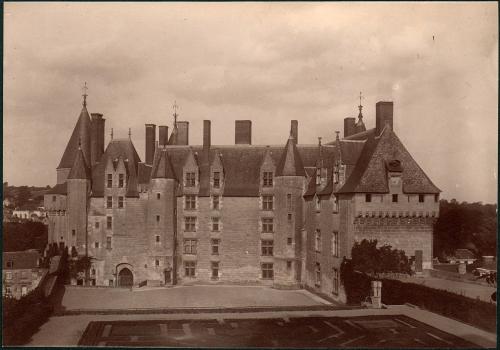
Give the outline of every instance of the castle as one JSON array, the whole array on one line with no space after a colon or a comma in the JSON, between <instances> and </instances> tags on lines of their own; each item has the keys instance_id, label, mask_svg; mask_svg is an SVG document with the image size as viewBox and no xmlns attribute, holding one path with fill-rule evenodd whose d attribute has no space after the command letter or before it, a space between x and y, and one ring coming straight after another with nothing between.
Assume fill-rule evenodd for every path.
<instances>
[{"instance_id":1,"label":"castle","mask_svg":"<svg viewBox=\"0 0 500 350\"><path fill-rule=\"evenodd\" d=\"M358 118L345 118L343 139L338 134L332 142L304 145L298 144L298 122L291 121L290 135L283 135L284 144L279 146L251 145L251 120L237 120L235 124L235 145L213 146L211 140L211 122L203 121L203 145L189 145L189 122L175 120L169 137L167 126L158 126L158 142L155 124L145 124L145 162L141 161L131 139L112 139L104 150L105 119L102 114L88 112L85 94L83 107L57 169L57 184L45 195L44 202L49 215L49 242L76 249L79 254L93 256L90 277L93 285L115 286L164 285L199 283L229 283L270 285L279 288L307 287L340 299L339 269L343 257L349 257L352 244L365 238L377 240L403 250L414 259L417 271L431 266L433 225L439 212L439 190L413 159L393 130L393 102L376 103L376 126L366 130L360 105Z\"/></svg>"}]
</instances>

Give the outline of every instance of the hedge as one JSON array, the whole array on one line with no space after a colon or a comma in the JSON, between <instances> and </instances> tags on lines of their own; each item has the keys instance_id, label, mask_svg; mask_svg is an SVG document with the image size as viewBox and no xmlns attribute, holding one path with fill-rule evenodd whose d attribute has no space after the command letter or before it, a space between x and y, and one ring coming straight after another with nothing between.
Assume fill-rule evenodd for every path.
<instances>
[{"instance_id":1,"label":"hedge","mask_svg":"<svg viewBox=\"0 0 500 350\"><path fill-rule=\"evenodd\" d=\"M395 305L409 303L435 313L467 323L490 332L496 332L496 304L470 298L447 291L432 288L418 284L401 282L401 281L384 278L376 279L382 281L382 303L390 305ZM356 272L344 280L344 285L347 296L347 302L350 304L358 304L365 300L370 294L371 290L371 282L374 278L362 273Z\"/></svg>"}]
</instances>

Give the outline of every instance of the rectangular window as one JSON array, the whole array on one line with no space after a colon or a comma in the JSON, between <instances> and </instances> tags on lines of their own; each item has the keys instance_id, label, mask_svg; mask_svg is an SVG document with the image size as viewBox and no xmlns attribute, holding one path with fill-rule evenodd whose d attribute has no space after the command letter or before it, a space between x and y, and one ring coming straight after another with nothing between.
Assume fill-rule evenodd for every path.
<instances>
[{"instance_id":1,"label":"rectangular window","mask_svg":"<svg viewBox=\"0 0 500 350\"><path fill-rule=\"evenodd\" d=\"M160 242L160 235L156 235L155 238L155 242L159 244Z\"/></svg>"},{"instance_id":2,"label":"rectangular window","mask_svg":"<svg viewBox=\"0 0 500 350\"><path fill-rule=\"evenodd\" d=\"M124 174L119 174L119 183L118 187L123 188L124 186Z\"/></svg>"},{"instance_id":3,"label":"rectangular window","mask_svg":"<svg viewBox=\"0 0 500 350\"><path fill-rule=\"evenodd\" d=\"M113 183L112 174L107 174L107 188L111 188Z\"/></svg>"},{"instance_id":4,"label":"rectangular window","mask_svg":"<svg viewBox=\"0 0 500 350\"><path fill-rule=\"evenodd\" d=\"M6 272L5 276L6 280L11 280L12 278L12 273L10 272Z\"/></svg>"},{"instance_id":5,"label":"rectangular window","mask_svg":"<svg viewBox=\"0 0 500 350\"><path fill-rule=\"evenodd\" d=\"M291 222L292 220L292 215L293 214L289 213L287 215L288 222Z\"/></svg>"},{"instance_id":6,"label":"rectangular window","mask_svg":"<svg viewBox=\"0 0 500 350\"><path fill-rule=\"evenodd\" d=\"M338 232L333 232L332 237L332 252L333 256L338 257L339 255L339 236Z\"/></svg>"},{"instance_id":7,"label":"rectangular window","mask_svg":"<svg viewBox=\"0 0 500 350\"><path fill-rule=\"evenodd\" d=\"M99 222L95 222L95 227L97 230L100 226Z\"/></svg>"},{"instance_id":8,"label":"rectangular window","mask_svg":"<svg viewBox=\"0 0 500 350\"><path fill-rule=\"evenodd\" d=\"M321 183L321 172L319 168L317 168L316 171L316 184L318 187Z\"/></svg>"},{"instance_id":9,"label":"rectangular window","mask_svg":"<svg viewBox=\"0 0 500 350\"><path fill-rule=\"evenodd\" d=\"M287 194L287 208L289 211L293 209L292 206L292 196L291 194Z\"/></svg>"},{"instance_id":10,"label":"rectangular window","mask_svg":"<svg viewBox=\"0 0 500 350\"><path fill-rule=\"evenodd\" d=\"M213 196L212 199L212 206L214 210L219 210L220 205L218 204L220 204L220 200L219 196Z\"/></svg>"},{"instance_id":11,"label":"rectangular window","mask_svg":"<svg viewBox=\"0 0 500 350\"><path fill-rule=\"evenodd\" d=\"M339 291L339 273L338 269L334 268L333 269L333 288L332 293L336 295L337 295Z\"/></svg>"},{"instance_id":12,"label":"rectangular window","mask_svg":"<svg viewBox=\"0 0 500 350\"><path fill-rule=\"evenodd\" d=\"M185 273L185 277L195 277L195 274L196 262L192 261L185 261L184 263Z\"/></svg>"},{"instance_id":13,"label":"rectangular window","mask_svg":"<svg viewBox=\"0 0 500 350\"><path fill-rule=\"evenodd\" d=\"M434 200L436 203L439 202L439 194L435 194L434 196Z\"/></svg>"},{"instance_id":14,"label":"rectangular window","mask_svg":"<svg viewBox=\"0 0 500 350\"><path fill-rule=\"evenodd\" d=\"M112 208L112 198L111 196L107 196L106 199L106 207L108 208Z\"/></svg>"},{"instance_id":15,"label":"rectangular window","mask_svg":"<svg viewBox=\"0 0 500 350\"><path fill-rule=\"evenodd\" d=\"M212 239L211 242L212 251L211 249L212 255L219 255L219 250L220 240L218 239Z\"/></svg>"},{"instance_id":16,"label":"rectangular window","mask_svg":"<svg viewBox=\"0 0 500 350\"><path fill-rule=\"evenodd\" d=\"M398 201L398 194L393 194L392 197L392 202L397 203Z\"/></svg>"},{"instance_id":17,"label":"rectangular window","mask_svg":"<svg viewBox=\"0 0 500 350\"><path fill-rule=\"evenodd\" d=\"M315 235L315 249L318 253L319 252L321 251L321 233L319 229L317 229Z\"/></svg>"},{"instance_id":18,"label":"rectangular window","mask_svg":"<svg viewBox=\"0 0 500 350\"><path fill-rule=\"evenodd\" d=\"M318 197L317 196L316 203L316 211L320 211L321 209L321 199Z\"/></svg>"},{"instance_id":19,"label":"rectangular window","mask_svg":"<svg viewBox=\"0 0 500 350\"><path fill-rule=\"evenodd\" d=\"M195 239L185 239L184 242L184 254L196 254L197 240Z\"/></svg>"},{"instance_id":20,"label":"rectangular window","mask_svg":"<svg viewBox=\"0 0 500 350\"><path fill-rule=\"evenodd\" d=\"M271 233L274 231L273 218L263 218L262 221L262 232L267 233Z\"/></svg>"},{"instance_id":21,"label":"rectangular window","mask_svg":"<svg viewBox=\"0 0 500 350\"><path fill-rule=\"evenodd\" d=\"M185 231L188 232L195 232L196 230L196 217L185 217Z\"/></svg>"},{"instance_id":22,"label":"rectangular window","mask_svg":"<svg viewBox=\"0 0 500 350\"><path fill-rule=\"evenodd\" d=\"M99 242L95 242L95 248L98 249L99 247Z\"/></svg>"},{"instance_id":23,"label":"rectangular window","mask_svg":"<svg viewBox=\"0 0 500 350\"><path fill-rule=\"evenodd\" d=\"M195 187L195 172L187 172L186 175L186 187Z\"/></svg>"},{"instance_id":24,"label":"rectangular window","mask_svg":"<svg viewBox=\"0 0 500 350\"><path fill-rule=\"evenodd\" d=\"M55 202L57 198L56 196L52 196L52 201Z\"/></svg>"},{"instance_id":25,"label":"rectangular window","mask_svg":"<svg viewBox=\"0 0 500 350\"><path fill-rule=\"evenodd\" d=\"M286 264L287 270L291 270L292 266L292 261L287 261Z\"/></svg>"},{"instance_id":26,"label":"rectangular window","mask_svg":"<svg viewBox=\"0 0 500 350\"><path fill-rule=\"evenodd\" d=\"M108 236L106 242L106 247L107 249L111 249L112 247L112 237Z\"/></svg>"},{"instance_id":27,"label":"rectangular window","mask_svg":"<svg viewBox=\"0 0 500 350\"><path fill-rule=\"evenodd\" d=\"M261 243L261 255L264 256L273 256L273 241L271 240L262 240Z\"/></svg>"},{"instance_id":28,"label":"rectangular window","mask_svg":"<svg viewBox=\"0 0 500 350\"><path fill-rule=\"evenodd\" d=\"M107 229L112 229L112 216L107 216Z\"/></svg>"},{"instance_id":29,"label":"rectangular window","mask_svg":"<svg viewBox=\"0 0 500 350\"><path fill-rule=\"evenodd\" d=\"M315 282L316 286L320 286L321 284L321 268L320 263L316 263L315 270Z\"/></svg>"},{"instance_id":30,"label":"rectangular window","mask_svg":"<svg viewBox=\"0 0 500 350\"><path fill-rule=\"evenodd\" d=\"M339 168L337 164L334 168L334 182L336 185L339 181Z\"/></svg>"},{"instance_id":31,"label":"rectangular window","mask_svg":"<svg viewBox=\"0 0 500 350\"><path fill-rule=\"evenodd\" d=\"M218 217L212 217L212 231L217 232L219 231L219 222L220 218Z\"/></svg>"},{"instance_id":32,"label":"rectangular window","mask_svg":"<svg viewBox=\"0 0 500 350\"><path fill-rule=\"evenodd\" d=\"M425 196L423 194L419 194L419 203L423 203L425 199Z\"/></svg>"},{"instance_id":33,"label":"rectangular window","mask_svg":"<svg viewBox=\"0 0 500 350\"><path fill-rule=\"evenodd\" d=\"M219 262L211 262L212 275L212 279L218 279L219 277Z\"/></svg>"},{"instance_id":34,"label":"rectangular window","mask_svg":"<svg viewBox=\"0 0 500 350\"><path fill-rule=\"evenodd\" d=\"M273 279L274 277L273 263L263 263L262 265L261 263L262 274L262 278L265 279Z\"/></svg>"},{"instance_id":35,"label":"rectangular window","mask_svg":"<svg viewBox=\"0 0 500 350\"><path fill-rule=\"evenodd\" d=\"M339 204L336 196L334 195L332 195L333 207L333 212L335 212L335 213L339 211Z\"/></svg>"},{"instance_id":36,"label":"rectangular window","mask_svg":"<svg viewBox=\"0 0 500 350\"><path fill-rule=\"evenodd\" d=\"M293 241L292 237L288 237L287 240L287 244L290 245L291 245Z\"/></svg>"},{"instance_id":37,"label":"rectangular window","mask_svg":"<svg viewBox=\"0 0 500 350\"><path fill-rule=\"evenodd\" d=\"M273 210L273 196L269 195L262 196L263 210Z\"/></svg>"},{"instance_id":38,"label":"rectangular window","mask_svg":"<svg viewBox=\"0 0 500 350\"><path fill-rule=\"evenodd\" d=\"M214 172L213 175L213 187L215 188L219 188L220 186L220 172Z\"/></svg>"},{"instance_id":39,"label":"rectangular window","mask_svg":"<svg viewBox=\"0 0 500 350\"><path fill-rule=\"evenodd\" d=\"M365 194L365 202L369 203L370 201L371 203L372 196L371 194Z\"/></svg>"},{"instance_id":40,"label":"rectangular window","mask_svg":"<svg viewBox=\"0 0 500 350\"><path fill-rule=\"evenodd\" d=\"M118 199L118 208L124 208L124 198L123 196L119 196Z\"/></svg>"},{"instance_id":41,"label":"rectangular window","mask_svg":"<svg viewBox=\"0 0 500 350\"><path fill-rule=\"evenodd\" d=\"M159 259L155 259L155 267L159 267L160 265L160 260Z\"/></svg>"},{"instance_id":42,"label":"rectangular window","mask_svg":"<svg viewBox=\"0 0 500 350\"><path fill-rule=\"evenodd\" d=\"M160 221L160 215L156 215L156 222L159 223Z\"/></svg>"},{"instance_id":43,"label":"rectangular window","mask_svg":"<svg viewBox=\"0 0 500 350\"><path fill-rule=\"evenodd\" d=\"M157 200L160 200L161 196L160 192L159 194L158 192L156 196Z\"/></svg>"},{"instance_id":44,"label":"rectangular window","mask_svg":"<svg viewBox=\"0 0 500 350\"><path fill-rule=\"evenodd\" d=\"M272 187L273 185L273 173L271 172L263 172L263 187Z\"/></svg>"},{"instance_id":45,"label":"rectangular window","mask_svg":"<svg viewBox=\"0 0 500 350\"><path fill-rule=\"evenodd\" d=\"M186 195L185 198L185 209L188 210L195 210L196 208L196 196L194 195Z\"/></svg>"}]
</instances>

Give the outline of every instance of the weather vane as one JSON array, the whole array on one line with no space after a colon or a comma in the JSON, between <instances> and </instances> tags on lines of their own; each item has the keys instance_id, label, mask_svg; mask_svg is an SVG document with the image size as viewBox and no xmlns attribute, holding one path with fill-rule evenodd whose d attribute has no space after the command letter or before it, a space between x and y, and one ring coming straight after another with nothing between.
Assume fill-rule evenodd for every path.
<instances>
[{"instance_id":1,"label":"weather vane","mask_svg":"<svg viewBox=\"0 0 500 350\"><path fill-rule=\"evenodd\" d=\"M88 95L87 93L88 89L87 84L85 81L83 88L82 87L83 93L83 106L86 107L86 99Z\"/></svg>"},{"instance_id":2,"label":"weather vane","mask_svg":"<svg viewBox=\"0 0 500 350\"><path fill-rule=\"evenodd\" d=\"M176 101L174 101L174 105L172 107L174 111L173 115L174 117L174 126L175 126L177 122L177 118L178 114L177 111L179 107L176 103Z\"/></svg>"}]
</instances>

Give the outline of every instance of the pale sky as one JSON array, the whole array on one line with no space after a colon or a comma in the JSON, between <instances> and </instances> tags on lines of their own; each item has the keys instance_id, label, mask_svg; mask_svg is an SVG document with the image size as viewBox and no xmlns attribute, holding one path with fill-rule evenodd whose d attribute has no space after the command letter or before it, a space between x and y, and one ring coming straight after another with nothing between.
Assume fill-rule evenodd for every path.
<instances>
[{"instance_id":1,"label":"pale sky","mask_svg":"<svg viewBox=\"0 0 500 350\"><path fill-rule=\"evenodd\" d=\"M357 116L358 92L363 91L364 121L369 129L375 125L375 102L382 100L394 100L394 121L396 133L422 168L442 191L442 198L493 203L497 202L498 96L498 3L359 3L40 3L9 3L4 3L4 83L3 142L4 180L13 185L53 186L56 182L56 169L81 109L82 85L88 82L88 112L102 112L106 120L106 144L112 127L116 138L127 137L129 126L138 153L144 161L144 123L172 126L172 105L175 99L180 107L180 119L190 121L190 144L201 144L203 119L212 119L212 144L234 144L234 119L252 119L253 144L283 144L287 141L291 119L299 120L299 143L315 144L319 135L326 141L333 140L336 130L343 131L343 118Z\"/></svg>"}]
</instances>

